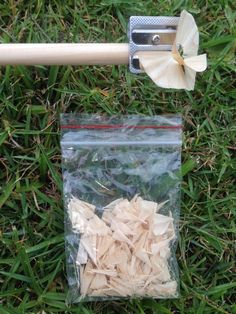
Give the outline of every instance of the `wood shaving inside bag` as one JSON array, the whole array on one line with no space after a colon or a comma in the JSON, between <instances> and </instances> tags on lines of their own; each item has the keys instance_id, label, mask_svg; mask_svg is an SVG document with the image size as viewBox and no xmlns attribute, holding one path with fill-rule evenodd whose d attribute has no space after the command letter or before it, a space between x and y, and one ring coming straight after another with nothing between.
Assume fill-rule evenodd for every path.
<instances>
[{"instance_id":1,"label":"wood shaving inside bag","mask_svg":"<svg viewBox=\"0 0 236 314\"><path fill-rule=\"evenodd\" d=\"M177 282L173 280L168 265L168 261L171 255L170 248L171 241L175 239L175 232L172 215L163 215L158 212L166 202L159 204L155 202L145 200L141 197L137 195L130 201L126 199L118 199L109 204L104 209L103 214L100 219L95 212L95 206L74 197L70 200L68 206L70 221L72 226L73 232L80 234L80 240L78 253L76 262L80 269L80 290L81 296L97 296L101 297L110 296L128 297L129 296L147 296L159 298L174 297L177 290Z\"/></svg>"}]
</instances>

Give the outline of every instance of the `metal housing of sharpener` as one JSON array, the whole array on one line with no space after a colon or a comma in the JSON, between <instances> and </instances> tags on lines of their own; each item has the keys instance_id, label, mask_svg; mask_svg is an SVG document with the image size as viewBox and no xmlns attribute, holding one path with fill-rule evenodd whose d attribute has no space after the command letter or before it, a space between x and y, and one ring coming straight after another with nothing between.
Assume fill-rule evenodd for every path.
<instances>
[{"instance_id":1,"label":"metal housing of sharpener","mask_svg":"<svg viewBox=\"0 0 236 314\"><path fill-rule=\"evenodd\" d=\"M131 16L129 22L128 30L129 46L129 68L132 73L139 73L144 72L140 69L139 60L136 54L139 51L170 51L174 42L176 34L177 24L178 26L179 17L151 16Z\"/></svg>"}]
</instances>

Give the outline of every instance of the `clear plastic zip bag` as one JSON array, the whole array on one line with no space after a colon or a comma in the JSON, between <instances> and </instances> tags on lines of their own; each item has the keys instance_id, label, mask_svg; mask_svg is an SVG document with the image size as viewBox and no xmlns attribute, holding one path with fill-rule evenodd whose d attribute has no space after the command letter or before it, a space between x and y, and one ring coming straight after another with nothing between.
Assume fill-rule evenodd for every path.
<instances>
[{"instance_id":1,"label":"clear plastic zip bag","mask_svg":"<svg viewBox=\"0 0 236 314\"><path fill-rule=\"evenodd\" d=\"M65 240L67 272L69 287L68 302L77 302L83 300L114 299L132 297L175 298L179 295L178 274L178 268L175 256L176 245L178 237L178 225L180 202L180 185L181 145L182 141L181 118L177 116L155 116L149 117L136 115L119 117L115 116L109 117L94 115L84 115L62 114L61 119L61 139L65 216Z\"/></svg>"}]
</instances>

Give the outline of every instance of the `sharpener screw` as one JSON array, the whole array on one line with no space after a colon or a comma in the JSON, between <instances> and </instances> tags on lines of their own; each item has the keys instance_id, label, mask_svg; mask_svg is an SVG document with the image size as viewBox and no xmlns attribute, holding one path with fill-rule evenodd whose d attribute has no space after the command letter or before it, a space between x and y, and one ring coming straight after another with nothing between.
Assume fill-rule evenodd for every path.
<instances>
[{"instance_id":1,"label":"sharpener screw","mask_svg":"<svg viewBox=\"0 0 236 314\"><path fill-rule=\"evenodd\" d=\"M160 36L156 34L157 35L155 35L152 37L152 41L153 45L157 45L160 41Z\"/></svg>"}]
</instances>

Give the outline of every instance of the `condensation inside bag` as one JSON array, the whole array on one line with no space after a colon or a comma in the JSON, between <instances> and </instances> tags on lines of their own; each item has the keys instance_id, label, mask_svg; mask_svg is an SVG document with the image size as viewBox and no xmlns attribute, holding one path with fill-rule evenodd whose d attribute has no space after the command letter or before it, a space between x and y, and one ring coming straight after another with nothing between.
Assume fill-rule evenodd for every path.
<instances>
[{"instance_id":1,"label":"condensation inside bag","mask_svg":"<svg viewBox=\"0 0 236 314\"><path fill-rule=\"evenodd\" d=\"M83 300L115 299L129 297L140 297L169 298L178 297L178 268L175 256L176 245L178 236L178 226L180 198L181 132L181 118L177 116L164 117L160 116L147 117L139 116L130 116L124 117L78 116L66 114L61 116L61 141L64 190L67 271L69 287L68 302L77 302Z\"/></svg>"}]
</instances>

